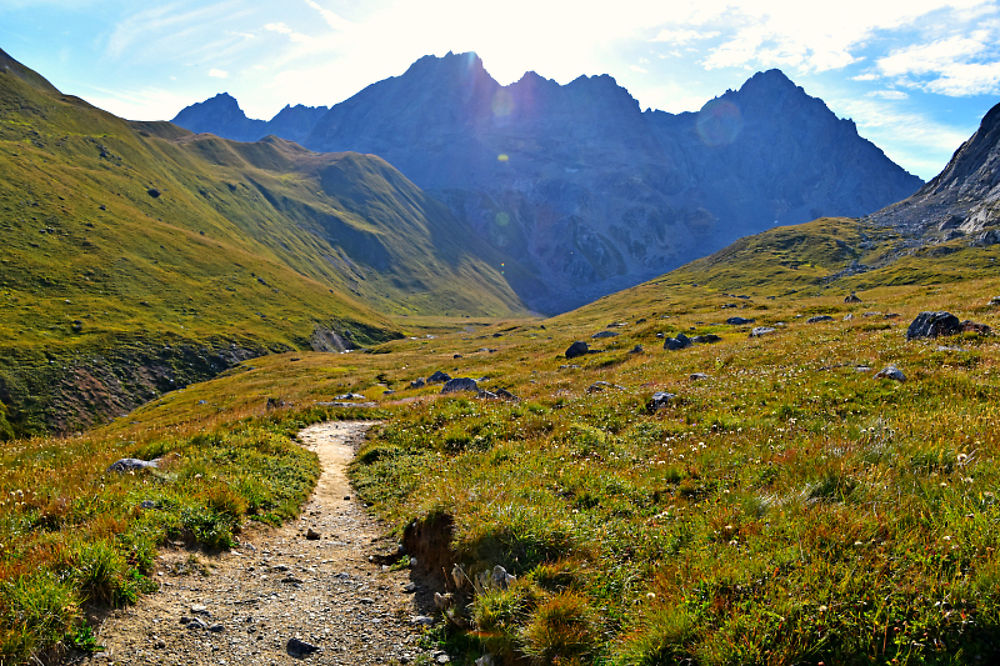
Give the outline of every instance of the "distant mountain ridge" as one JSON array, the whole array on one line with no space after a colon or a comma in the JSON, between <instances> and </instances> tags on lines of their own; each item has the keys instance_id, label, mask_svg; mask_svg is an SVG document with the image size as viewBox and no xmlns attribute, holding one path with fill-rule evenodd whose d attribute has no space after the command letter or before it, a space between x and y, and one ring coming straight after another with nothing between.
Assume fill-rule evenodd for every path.
<instances>
[{"instance_id":1,"label":"distant mountain ridge","mask_svg":"<svg viewBox=\"0 0 1000 666\"><path fill-rule=\"evenodd\" d=\"M699 113L642 112L637 101L609 75L579 77L564 86L530 71L508 87L496 83L474 53L426 56L414 62L404 74L374 83L322 114L300 142L315 151L349 150L380 155L447 206L520 271L507 277L524 302L546 312L565 310L642 281L718 249L737 238L781 224L793 224L828 215L862 216L913 193L923 182L890 161L878 147L858 135L854 122L838 119L821 100L809 96L777 69L756 74L740 88L708 102ZM235 100L216 97L199 106L199 124L191 124L191 106L174 119L190 129L246 140L272 133L291 138L276 122L250 126L244 114L233 115Z\"/></svg>"}]
</instances>

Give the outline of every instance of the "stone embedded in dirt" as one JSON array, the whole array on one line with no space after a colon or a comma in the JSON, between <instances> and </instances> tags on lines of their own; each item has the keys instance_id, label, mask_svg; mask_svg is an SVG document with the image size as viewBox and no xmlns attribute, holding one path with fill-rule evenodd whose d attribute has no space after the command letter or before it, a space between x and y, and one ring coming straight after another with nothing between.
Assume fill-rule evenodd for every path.
<instances>
[{"instance_id":1,"label":"stone embedded in dirt","mask_svg":"<svg viewBox=\"0 0 1000 666\"><path fill-rule=\"evenodd\" d=\"M599 332L592 335L591 338L595 339L599 339L616 337L620 334L618 332L606 330L603 330Z\"/></svg>"},{"instance_id":2,"label":"stone embedded in dirt","mask_svg":"<svg viewBox=\"0 0 1000 666\"><path fill-rule=\"evenodd\" d=\"M774 333L777 329L770 327L760 326L762 327L756 327L751 330L748 337L760 337Z\"/></svg>"},{"instance_id":3,"label":"stone embedded in dirt","mask_svg":"<svg viewBox=\"0 0 1000 666\"><path fill-rule=\"evenodd\" d=\"M709 333L711 334L707 334L691 337L690 339L691 343L696 344L709 344L719 342L723 339L719 335Z\"/></svg>"},{"instance_id":4,"label":"stone embedded in dirt","mask_svg":"<svg viewBox=\"0 0 1000 666\"><path fill-rule=\"evenodd\" d=\"M852 313L848 313L843 316L842 320L845 321L850 321L854 319L854 315Z\"/></svg>"},{"instance_id":5,"label":"stone embedded in dirt","mask_svg":"<svg viewBox=\"0 0 1000 666\"><path fill-rule=\"evenodd\" d=\"M648 406L651 411L655 411L667 407L672 400L677 397L676 395L668 392L657 392L652 395Z\"/></svg>"},{"instance_id":6,"label":"stone embedded in dirt","mask_svg":"<svg viewBox=\"0 0 1000 666\"><path fill-rule=\"evenodd\" d=\"M190 606L190 613L197 615L204 615L209 616L211 614L207 606L200 604L195 604Z\"/></svg>"},{"instance_id":7,"label":"stone embedded in dirt","mask_svg":"<svg viewBox=\"0 0 1000 666\"><path fill-rule=\"evenodd\" d=\"M427 384L423 378L418 378L409 383L409 389L418 389L423 387Z\"/></svg>"},{"instance_id":8,"label":"stone embedded in dirt","mask_svg":"<svg viewBox=\"0 0 1000 666\"><path fill-rule=\"evenodd\" d=\"M495 565L492 571L491 578L493 585L501 589L505 589L516 580L516 576L510 574L502 565Z\"/></svg>"},{"instance_id":9,"label":"stone embedded in dirt","mask_svg":"<svg viewBox=\"0 0 1000 666\"><path fill-rule=\"evenodd\" d=\"M991 306L996 306L1000 305L1000 296L994 296L989 300L988 305Z\"/></svg>"},{"instance_id":10,"label":"stone embedded in dirt","mask_svg":"<svg viewBox=\"0 0 1000 666\"><path fill-rule=\"evenodd\" d=\"M133 458L123 458L116 461L109 466L107 471L112 471L120 473L136 471L149 468L158 468L160 458L149 461Z\"/></svg>"},{"instance_id":11,"label":"stone embedded in dirt","mask_svg":"<svg viewBox=\"0 0 1000 666\"><path fill-rule=\"evenodd\" d=\"M807 319L807 323L816 323L828 321L832 321L834 318L829 315L817 315L811 317Z\"/></svg>"},{"instance_id":12,"label":"stone embedded in dirt","mask_svg":"<svg viewBox=\"0 0 1000 666\"><path fill-rule=\"evenodd\" d=\"M644 353L644 349L642 345L641 344L637 344L632 350L630 350L629 354L635 355Z\"/></svg>"},{"instance_id":13,"label":"stone embedded in dirt","mask_svg":"<svg viewBox=\"0 0 1000 666\"><path fill-rule=\"evenodd\" d=\"M743 325L753 323L756 321L752 318L746 318L739 316L735 316L727 319L725 323L731 325Z\"/></svg>"},{"instance_id":14,"label":"stone embedded in dirt","mask_svg":"<svg viewBox=\"0 0 1000 666\"><path fill-rule=\"evenodd\" d=\"M666 338L663 347L666 350L678 350L686 348L692 344L691 339L681 332L675 338Z\"/></svg>"},{"instance_id":15,"label":"stone embedded in dirt","mask_svg":"<svg viewBox=\"0 0 1000 666\"><path fill-rule=\"evenodd\" d=\"M193 618L188 618L188 622L184 623L189 630L203 630L208 628L209 624L200 618L195 617Z\"/></svg>"},{"instance_id":16,"label":"stone embedded in dirt","mask_svg":"<svg viewBox=\"0 0 1000 666\"><path fill-rule=\"evenodd\" d=\"M286 645L286 651L291 657L302 659L315 653L321 649L319 647L293 637L289 639Z\"/></svg>"},{"instance_id":17,"label":"stone embedded in dirt","mask_svg":"<svg viewBox=\"0 0 1000 666\"><path fill-rule=\"evenodd\" d=\"M943 335L954 335L962 332L962 324L956 316L950 313L942 311L926 311L920 313L908 327L906 335L907 340L926 337L937 337Z\"/></svg>"},{"instance_id":18,"label":"stone embedded in dirt","mask_svg":"<svg viewBox=\"0 0 1000 666\"><path fill-rule=\"evenodd\" d=\"M612 386L610 382L604 381L597 381L590 385L586 390L587 393L593 393L600 392Z\"/></svg>"},{"instance_id":19,"label":"stone embedded in dirt","mask_svg":"<svg viewBox=\"0 0 1000 666\"><path fill-rule=\"evenodd\" d=\"M494 391L497 398L508 401L515 402L519 401L521 399L519 397L506 389L501 388Z\"/></svg>"},{"instance_id":20,"label":"stone embedded in dirt","mask_svg":"<svg viewBox=\"0 0 1000 666\"><path fill-rule=\"evenodd\" d=\"M857 296L855 292L852 291L849 295L844 298L844 303L859 303L863 301Z\"/></svg>"},{"instance_id":21,"label":"stone embedded in dirt","mask_svg":"<svg viewBox=\"0 0 1000 666\"><path fill-rule=\"evenodd\" d=\"M875 378L883 378L901 382L907 381L905 375L897 366L890 364L875 374Z\"/></svg>"},{"instance_id":22,"label":"stone embedded in dirt","mask_svg":"<svg viewBox=\"0 0 1000 666\"><path fill-rule=\"evenodd\" d=\"M404 592L409 593L414 593L417 591L418 587L416 583L411 581L406 584L402 588Z\"/></svg>"},{"instance_id":23,"label":"stone embedded in dirt","mask_svg":"<svg viewBox=\"0 0 1000 666\"><path fill-rule=\"evenodd\" d=\"M441 371L436 371L427 378L427 383L443 383L448 382L451 378L451 376Z\"/></svg>"},{"instance_id":24,"label":"stone embedded in dirt","mask_svg":"<svg viewBox=\"0 0 1000 666\"><path fill-rule=\"evenodd\" d=\"M214 633L219 633L223 632L225 628L223 624L217 623L208 627L207 630Z\"/></svg>"},{"instance_id":25,"label":"stone embedded in dirt","mask_svg":"<svg viewBox=\"0 0 1000 666\"><path fill-rule=\"evenodd\" d=\"M991 328L985 324L973 322L970 320L965 320L961 322L962 332L971 333L975 333L981 335L988 336L992 334Z\"/></svg>"},{"instance_id":26,"label":"stone embedded in dirt","mask_svg":"<svg viewBox=\"0 0 1000 666\"><path fill-rule=\"evenodd\" d=\"M587 343L582 341L574 341L564 353L567 359L571 359L576 357L585 355L591 353Z\"/></svg>"},{"instance_id":27,"label":"stone embedded in dirt","mask_svg":"<svg viewBox=\"0 0 1000 666\"><path fill-rule=\"evenodd\" d=\"M692 373L689 377L689 381L697 381L709 379L711 377L705 373Z\"/></svg>"},{"instance_id":28,"label":"stone embedded in dirt","mask_svg":"<svg viewBox=\"0 0 1000 666\"><path fill-rule=\"evenodd\" d=\"M321 537L320 533L311 528L312 527L308 528L305 536L307 540L319 540Z\"/></svg>"},{"instance_id":29,"label":"stone embedded in dirt","mask_svg":"<svg viewBox=\"0 0 1000 666\"><path fill-rule=\"evenodd\" d=\"M429 626L433 625L435 621L433 617L424 615L418 615L410 618L410 624L420 626Z\"/></svg>"},{"instance_id":30,"label":"stone embedded in dirt","mask_svg":"<svg viewBox=\"0 0 1000 666\"><path fill-rule=\"evenodd\" d=\"M478 398L483 399L499 399L496 393L486 390L479 390L477 396Z\"/></svg>"},{"instance_id":31,"label":"stone embedded in dirt","mask_svg":"<svg viewBox=\"0 0 1000 666\"><path fill-rule=\"evenodd\" d=\"M390 389L387 389L383 391L383 395L387 395L386 396L395 394L395 391Z\"/></svg>"},{"instance_id":32,"label":"stone embedded in dirt","mask_svg":"<svg viewBox=\"0 0 1000 666\"><path fill-rule=\"evenodd\" d=\"M479 388L476 380L466 377L456 377L448 380L441 389L442 394L467 391L478 392Z\"/></svg>"}]
</instances>

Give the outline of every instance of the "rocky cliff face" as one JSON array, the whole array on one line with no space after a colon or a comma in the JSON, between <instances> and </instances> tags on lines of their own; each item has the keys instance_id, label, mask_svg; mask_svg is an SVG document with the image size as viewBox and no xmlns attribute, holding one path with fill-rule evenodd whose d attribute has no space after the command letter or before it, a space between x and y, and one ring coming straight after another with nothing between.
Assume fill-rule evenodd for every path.
<instances>
[{"instance_id":1,"label":"rocky cliff face","mask_svg":"<svg viewBox=\"0 0 1000 666\"><path fill-rule=\"evenodd\" d=\"M944 170L910 197L869 216L873 221L896 227L916 243L943 242L966 238L972 243L982 245L1000 243L1000 103L985 115L978 130L956 152Z\"/></svg>"},{"instance_id":2,"label":"rocky cliff face","mask_svg":"<svg viewBox=\"0 0 1000 666\"><path fill-rule=\"evenodd\" d=\"M853 122L839 119L819 100L808 96L777 70L757 74L741 88L708 102L700 112L676 115L640 109L635 99L610 76L581 77L564 86L531 72L509 86L501 86L488 74L475 53L420 58L403 75L375 83L325 113L301 142L317 151L349 150L380 155L442 201L517 268L506 275L524 301L543 311L563 311L662 273L722 247L738 237L781 224L802 222L824 215L860 216L913 193L922 182L893 163L874 145L858 136Z\"/></svg>"}]
</instances>

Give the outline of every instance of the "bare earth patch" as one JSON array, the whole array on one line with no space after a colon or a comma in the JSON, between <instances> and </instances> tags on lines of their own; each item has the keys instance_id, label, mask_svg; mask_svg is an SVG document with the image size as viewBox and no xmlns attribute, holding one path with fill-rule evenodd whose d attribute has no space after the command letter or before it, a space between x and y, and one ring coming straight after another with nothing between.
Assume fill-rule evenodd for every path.
<instances>
[{"instance_id":1,"label":"bare earth patch","mask_svg":"<svg viewBox=\"0 0 1000 666\"><path fill-rule=\"evenodd\" d=\"M246 666L253 664L390 664L411 662L424 652L418 646L420 629L410 621L420 613L415 607L408 570L396 571L368 558L375 554L393 551L396 543L387 541L384 532L354 497L345 470L370 423L356 422L329 422L308 427L298 434L303 444L318 455L324 471L300 518L274 530L255 530L243 535L238 548L218 556L195 555L179 548L160 555L156 573L160 591L143 599L137 606L112 613L99 628L97 641L107 649L82 661L89 664L224 664ZM318 649L310 654L290 639L296 639Z\"/></svg>"}]
</instances>

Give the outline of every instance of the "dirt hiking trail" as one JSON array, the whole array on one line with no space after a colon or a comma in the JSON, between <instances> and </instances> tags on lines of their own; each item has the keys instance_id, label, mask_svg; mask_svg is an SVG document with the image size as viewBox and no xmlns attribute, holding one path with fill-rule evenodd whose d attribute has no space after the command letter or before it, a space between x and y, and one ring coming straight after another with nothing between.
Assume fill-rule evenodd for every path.
<instances>
[{"instance_id":1,"label":"dirt hiking trail","mask_svg":"<svg viewBox=\"0 0 1000 666\"><path fill-rule=\"evenodd\" d=\"M447 656L419 648L420 629L413 593L420 590L410 580L409 570L392 571L369 556L394 551L396 546L354 496L345 471L371 422L328 422L311 426L298 433L301 443L318 454L323 472L300 517L277 529L247 530L236 549L217 556L195 555L184 549L165 550L157 559L155 575L161 590L140 600L139 605L110 613L96 634L106 651L71 662L87 664L203 664L250 666L261 664L403 664L415 661L446 663Z\"/></svg>"}]
</instances>

